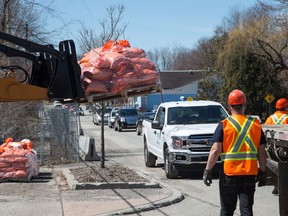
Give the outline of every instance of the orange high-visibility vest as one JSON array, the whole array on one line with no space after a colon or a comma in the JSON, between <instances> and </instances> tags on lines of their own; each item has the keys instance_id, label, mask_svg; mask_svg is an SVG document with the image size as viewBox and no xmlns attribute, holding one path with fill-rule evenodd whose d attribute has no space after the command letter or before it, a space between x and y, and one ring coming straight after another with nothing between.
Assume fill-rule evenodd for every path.
<instances>
[{"instance_id":1,"label":"orange high-visibility vest","mask_svg":"<svg viewBox=\"0 0 288 216\"><path fill-rule=\"evenodd\" d=\"M220 156L224 164L224 173L229 176L248 175L257 175L258 171L258 165L257 161L258 157L258 149L260 144L261 134L261 128L260 124L258 120L249 116L241 115L234 115L236 116L231 116L222 121L223 123L223 150Z\"/></svg>"},{"instance_id":2,"label":"orange high-visibility vest","mask_svg":"<svg viewBox=\"0 0 288 216\"><path fill-rule=\"evenodd\" d=\"M288 124L288 113L284 111L277 111L269 117L267 119L265 122L265 124Z\"/></svg>"}]
</instances>

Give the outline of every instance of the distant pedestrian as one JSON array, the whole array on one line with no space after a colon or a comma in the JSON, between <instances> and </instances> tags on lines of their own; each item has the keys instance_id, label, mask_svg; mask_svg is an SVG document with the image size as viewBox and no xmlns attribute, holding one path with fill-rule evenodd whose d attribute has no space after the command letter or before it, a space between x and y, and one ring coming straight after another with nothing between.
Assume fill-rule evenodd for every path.
<instances>
[{"instance_id":1,"label":"distant pedestrian","mask_svg":"<svg viewBox=\"0 0 288 216\"><path fill-rule=\"evenodd\" d=\"M241 91L237 89L231 92L228 97L228 103L231 116L219 123L215 131L213 138L214 143L211 149L206 167L203 174L203 181L208 187L212 182L212 169L220 155L222 161L219 178L219 189L221 206L220 215L223 216L233 216L239 197L241 215L249 216L253 215L253 210L255 187L257 181L259 186L264 186L266 183L266 177L265 173L266 165L266 151L265 153L266 140L260 124L258 120L247 115L245 115L246 103L246 95Z\"/></svg>"},{"instance_id":2,"label":"distant pedestrian","mask_svg":"<svg viewBox=\"0 0 288 216\"><path fill-rule=\"evenodd\" d=\"M276 105L275 104L276 111L266 119L265 124L267 125L276 124L274 125L284 124L288 124L288 102L286 98L279 98L281 99L277 100ZM277 175L276 177L276 183L272 192L272 194L276 194L275 195L279 193L278 190L278 182ZM276 174L274 174L269 168L268 171L270 174L275 176Z\"/></svg>"}]
</instances>

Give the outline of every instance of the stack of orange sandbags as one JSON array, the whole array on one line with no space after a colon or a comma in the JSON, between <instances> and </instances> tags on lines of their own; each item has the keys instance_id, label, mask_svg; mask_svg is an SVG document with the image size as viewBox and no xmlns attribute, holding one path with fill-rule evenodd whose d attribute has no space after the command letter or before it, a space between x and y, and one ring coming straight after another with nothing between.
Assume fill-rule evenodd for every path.
<instances>
[{"instance_id":1,"label":"stack of orange sandbags","mask_svg":"<svg viewBox=\"0 0 288 216\"><path fill-rule=\"evenodd\" d=\"M4 181L11 180L18 180L29 179L32 177L37 177L39 173L39 167L37 161L37 154L33 149L33 145L31 141L27 139L23 139L22 141L18 142L13 142L13 138L7 138L4 143L0 146L0 180Z\"/></svg>"},{"instance_id":2,"label":"stack of orange sandbags","mask_svg":"<svg viewBox=\"0 0 288 216\"><path fill-rule=\"evenodd\" d=\"M107 41L102 47L96 48L83 55L83 57L79 62L81 69L81 77L82 85L87 95L110 92L115 93L120 93L124 90L127 90L134 87L154 85L158 83L159 79L159 73L155 71L156 67L154 63L146 57L146 54L143 49L137 48L132 48L127 40L119 40L115 41Z\"/></svg>"}]
</instances>

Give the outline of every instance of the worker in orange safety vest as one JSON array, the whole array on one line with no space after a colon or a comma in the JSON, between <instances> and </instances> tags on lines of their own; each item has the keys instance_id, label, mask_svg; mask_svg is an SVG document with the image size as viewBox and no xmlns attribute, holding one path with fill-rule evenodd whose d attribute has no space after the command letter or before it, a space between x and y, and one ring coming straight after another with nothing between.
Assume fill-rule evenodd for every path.
<instances>
[{"instance_id":1,"label":"worker in orange safety vest","mask_svg":"<svg viewBox=\"0 0 288 216\"><path fill-rule=\"evenodd\" d=\"M265 186L266 182L266 156L265 147L267 142L261 126L260 121L245 114L247 100L245 95L241 90L235 89L228 95L228 107L231 115L218 124L213 137L213 141L214 143L210 151L206 167L203 174L203 181L208 187L212 182L212 169L221 155L222 163L220 167L219 184L220 201L221 205L220 216L233 216L239 198L241 216L242 215L248 216L253 215L254 196L255 192L256 182L258 182L258 186Z\"/></svg>"},{"instance_id":2,"label":"worker in orange safety vest","mask_svg":"<svg viewBox=\"0 0 288 216\"><path fill-rule=\"evenodd\" d=\"M283 98L278 99L275 106L276 110L273 114L269 116L265 122L265 124L288 124L288 103L287 99Z\"/></svg>"},{"instance_id":3,"label":"worker in orange safety vest","mask_svg":"<svg viewBox=\"0 0 288 216\"><path fill-rule=\"evenodd\" d=\"M276 111L266 119L265 124L269 125L274 124L288 124L288 100L285 98L279 98L281 99L277 100L276 105L275 104ZM273 188L272 194L276 194L275 195L279 193L278 190L278 183L275 183L274 190ZM269 169L267 171L273 175L276 175Z\"/></svg>"}]
</instances>

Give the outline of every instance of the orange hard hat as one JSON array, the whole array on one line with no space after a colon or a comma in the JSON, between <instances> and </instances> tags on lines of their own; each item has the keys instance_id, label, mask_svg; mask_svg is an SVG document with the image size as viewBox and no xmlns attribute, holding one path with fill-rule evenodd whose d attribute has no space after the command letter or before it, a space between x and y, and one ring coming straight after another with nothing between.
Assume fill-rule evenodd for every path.
<instances>
[{"instance_id":1,"label":"orange hard hat","mask_svg":"<svg viewBox=\"0 0 288 216\"><path fill-rule=\"evenodd\" d=\"M288 103L287 99L283 98L279 98L281 99L277 100L275 107L275 108L280 109L284 109L282 108L288 107Z\"/></svg>"},{"instance_id":2,"label":"orange hard hat","mask_svg":"<svg viewBox=\"0 0 288 216\"><path fill-rule=\"evenodd\" d=\"M245 104L247 100L246 101L246 97L245 94L240 90L236 89L234 90L229 94L228 99L228 104L231 105L240 105Z\"/></svg>"}]
</instances>

